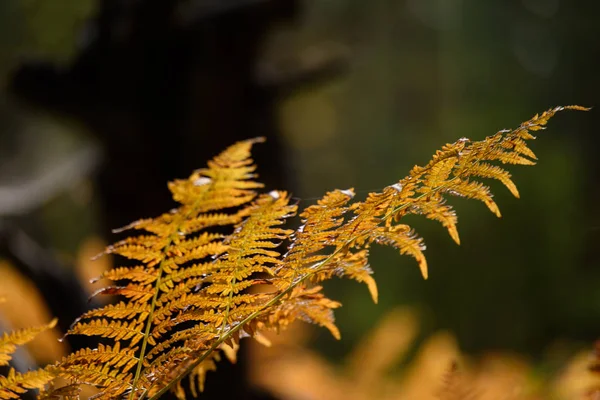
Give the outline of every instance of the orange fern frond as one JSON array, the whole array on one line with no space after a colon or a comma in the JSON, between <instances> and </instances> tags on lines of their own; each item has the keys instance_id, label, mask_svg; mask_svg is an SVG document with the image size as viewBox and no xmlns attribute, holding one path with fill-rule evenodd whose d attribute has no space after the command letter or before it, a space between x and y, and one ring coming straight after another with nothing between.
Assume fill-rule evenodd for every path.
<instances>
[{"instance_id":1,"label":"orange fern frond","mask_svg":"<svg viewBox=\"0 0 600 400\"><path fill-rule=\"evenodd\" d=\"M19 399L21 394L25 393L29 390L42 388L55 377L49 370L42 369L20 373L11 368L7 376L0 376L0 399Z\"/></svg>"},{"instance_id":2,"label":"orange fern frond","mask_svg":"<svg viewBox=\"0 0 600 400\"><path fill-rule=\"evenodd\" d=\"M55 319L48 324L43 326L23 329L8 333L4 333L0 339L0 366L6 366L11 359L11 354L15 351L17 346L25 344L32 340L40 333L56 326L57 320Z\"/></svg>"},{"instance_id":3,"label":"orange fern frond","mask_svg":"<svg viewBox=\"0 0 600 400\"><path fill-rule=\"evenodd\" d=\"M0 376L0 399L19 399L20 395L31 389L41 389L55 377L48 369L40 369L23 373L19 373L15 369L10 368L7 376ZM0 339L0 366L7 366L12 358L11 354L15 351L17 346L25 344L31 341L40 333L56 326L57 320L55 319L48 324L40 327L22 329L9 333L4 333Z\"/></svg>"},{"instance_id":4,"label":"orange fern frond","mask_svg":"<svg viewBox=\"0 0 600 400\"><path fill-rule=\"evenodd\" d=\"M168 187L179 207L155 218L139 220L118 231L131 230L144 231L109 246L105 252L136 261L134 266L122 266L106 272L101 276L116 283L96 293L122 296L122 302L85 313L75 322L68 334L89 335L111 340L113 344L73 354L54 366L58 373L76 384L90 384L101 389L98 398L156 399L170 388L181 398L185 393L178 383L184 375L193 374L197 387L203 387L206 372L213 369L223 353L233 361L240 339L246 337L261 338L261 331L283 329L298 319L326 327L337 339L341 335L334 322L333 310L341 305L323 295L320 283L335 276L349 278L366 284L373 299L377 302L377 289L368 260L371 244L389 245L416 259L423 277L429 276L423 241L402 219L411 213L440 222L455 242L459 243L456 213L445 201L453 195L482 201L496 215L501 216L489 187L477 179L489 178L501 181L515 197L518 192L508 172L496 163L534 165L535 156L525 142L535 137L530 133L542 129L554 114L565 109L585 110L577 106L554 108L522 124L515 130L499 132L480 141L461 139L445 146L423 167L415 166L407 177L353 204L354 191L334 190L299 214L303 224L294 231L284 228L286 220L297 213L286 192L275 191L265 194L257 194L262 185L254 181L256 168L250 157L251 146L263 139L248 140L233 145L188 178L171 182ZM288 244L287 253L281 250L283 242ZM84 369L85 359L91 366Z\"/></svg>"}]
</instances>

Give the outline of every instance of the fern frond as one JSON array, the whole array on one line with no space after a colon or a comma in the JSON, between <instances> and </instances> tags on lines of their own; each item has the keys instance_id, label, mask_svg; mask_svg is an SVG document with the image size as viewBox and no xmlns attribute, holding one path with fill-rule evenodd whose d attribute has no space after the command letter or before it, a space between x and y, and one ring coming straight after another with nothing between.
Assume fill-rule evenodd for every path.
<instances>
[{"instance_id":1,"label":"fern frond","mask_svg":"<svg viewBox=\"0 0 600 400\"><path fill-rule=\"evenodd\" d=\"M422 238L418 237L408 225L401 224L393 226L378 227L374 229L370 236L371 240L379 244L384 245L391 246L399 249L401 254L409 255L415 258L424 277L427 277L427 262L423 253L425 246Z\"/></svg>"},{"instance_id":2,"label":"fern frond","mask_svg":"<svg viewBox=\"0 0 600 400\"><path fill-rule=\"evenodd\" d=\"M146 377L144 360L158 342L154 341L177 327L175 315L206 309L206 304L222 304L221 310L237 308L236 294L252 285L246 278L255 273L267 269L261 265L275 258L267 251L254 250L258 257L247 269L248 261L243 257L236 261L242 268L233 274L239 282L231 282L224 261L218 260L216 269L212 260L238 244L225 242L227 235L206 230L222 226L230 226L250 221L251 203L262 184L253 181L255 167L250 158L250 147L263 139L255 139L235 144L208 163L208 167L195 172L187 179L177 180L169 184L174 200L180 203L180 207L156 218L137 221L117 231L134 230L147 232L126 238L108 247L105 252L138 261L142 265L115 268L99 277L113 280L117 285L103 288L95 294L121 295L125 301L87 312L74 323L68 334L92 335L117 341L115 347L127 355L128 363L108 362L86 371L66 358L55 367L73 381L103 388L101 395L120 396L127 393L130 398L144 396L153 380ZM192 297L204 281L211 289L209 295L225 299L212 302ZM99 350L76 354L83 360L87 359L93 364ZM272 237L264 236L264 249L272 247L270 240L285 238L279 233ZM130 379L125 379L129 376L134 353L137 358L136 367ZM225 326L228 318L223 318L219 326ZM215 325L206 324L209 329L220 329ZM176 340L174 344L184 346ZM194 298L196 302L186 300Z\"/></svg>"},{"instance_id":3,"label":"fern frond","mask_svg":"<svg viewBox=\"0 0 600 400\"><path fill-rule=\"evenodd\" d=\"M40 369L23 373L18 373L11 367L7 376L0 376L0 399L19 399L21 394L25 393L29 390L42 388L55 377L49 370Z\"/></svg>"},{"instance_id":4,"label":"fern frond","mask_svg":"<svg viewBox=\"0 0 600 400\"><path fill-rule=\"evenodd\" d=\"M110 321L107 319L94 319L89 322L75 324L69 331L70 334L77 334L91 336L99 336L116 340L116 341L125 340L130 340L132 346L144 338L141 329L145 324L134 321L130 322L114 321Z\"/></svg>"},{"instance_id":5,"label":"fern frond","mask_svg":"<svg viewBox=\"0 0 600 400\"><path fill-rule=\"evenodd\" d=\"M0 339L0 366L4 366L9 365L9 361L12 359L11 354L15 351L17 346L25 344L32 340L40 333L48 329L52 329L56 326L57 320L53 319L49 324L38 327L27 328L8 333L4 333Z\"/></svg>"},{"instance_id":6,"label":"fern frond","mask_svg":"<svg viewBox=\"0 0 600 400\"><path fill-rule=\"evenodd\" d=\"M260 317L257 324L261 324L266 328L279 330L285 328L296 320L300 320L327 328L336 339L340 339L341 336L338 328L335 326L334 319L333 309L340 307L341 303L328 299L325 295L321 293L322 287L318 286L310 288L303 286L297 286L284 301L270 311L264 323Z\"/></svg>"},{"instance_id":7,"label":"fern frond","mask_svg":"<svg viewBox=\"0 0 600 400\"><path fill-rule=\"evenodd\" d=\"M90 310L82 315L75 321L73 325L77 324L79 321L99 317L108 317L112 319L132 319L137 317L140 322L145 320L150 310L150 305L146 303L140 303L128 304L122 301L116 304L111 304L99 309Z\"/></svg>"},{"instance_id":8,"label":"fern frond","mask_svg":"<svg viewBox=\"0 0 600 400\"><path fill-rule=\"evenodd\" d=\"M317 263L328 257L321 252L328 247L336 245L339 233L335 230L344 223L344 216L348 210L347 204L354 196L353 189L343 191L337 190L328 193L314 205L310 206L300 214L302 224L293 235L293 241L290 245L288 253L283 258L284 263L276 269L278 279L274 280L274 284L280 288L285 288L294 282L296 278L305 274Z\"/></svg>"},{"instance_id":9,"label":"fern frond","mask_svg":"<svg viewBox=\"0 0 600 400\"><path fill-rule=\"evenodd\" d=\"M156 399L171 388L181 399L184 393L179 383L182 377L193 373L195 385L202 388L206 372L215 368L222 353L232 359L241 338L248 337L262 338L261 331L284 329L297 319L324 326L338 339L340 333L334 322L333 310L341 305L323 295L320 283L335 276L353 279L366 284L373 299L377 302L377 288L367 259L371 244L389 245L416 259L424 279L429 276L423 240L401 219L411 213L440 222L455 242L459 243L456 213L446 202L451 195L481 200L495 215L501 216L489 187L478 179L497 179L516 197L518 192L508 172L496 163L534 165L535 156L525 142L535 137L530 133L542 129L554 114L565 109L584 110L577 106L554 108L520 125L517 129L501 131L480 141L465 139L443 146L424 167L415 166L406 177L361 201L353 202L353 190L334 190L300 214L302 225L294 231L285 228L286 219L295 215L296 209L286 192L275 191L259 195L256 190L263 186L254 181L255 166L250 158L250 149L259 139L244 141L230 147L188 178L170 182L169 188L179 207L156 218L139 220L121 229L143 231L108 247L105 252L136 260L136 266L119 267L102 275L116 283L97 292L124 297L121 303L88 312L77 320L68 334L92 335L113 340L114 345L76 353L54 366L62 375L77 383L94 385L101 389L100 398ZM289 243L287 252L282 255L281 243ZM87 361L92 367L82 368Z\"/></svg>"},{"instance_id":10,"label":"fern frond","mask_svg":"<svg viewBox=\"0 0 600 400\"><path fill-rule=\"evenodd\" d=\"M40 369L23 373L17 372L14 368L10 368L7 376L0 376L0 399L19 399L20 395L31 389L41 389L55 377L48 369ZM11 354L15 351L17 346L25 344L31 341L40 333L48 329L56 327L57 319L53 319L49 324L38 327L22 329L9 333L4 333L0 339L0 366L6 366L12 358Z\"/></svg>"},{"instance_id":11,"label":"fern frond","mask_svg":"<svg viewBox=\"0 0 600 400\"><path fill-rule=\"evenodd\" d=\"M113 281L126 280L133 282L137 282L141 284L152 284L157 278L157 271L142 265L134 267L121 267L112 269L105 272L99 277L93 280L92 284L102 279L108 279Z\"/></svg>"}]
</instances>

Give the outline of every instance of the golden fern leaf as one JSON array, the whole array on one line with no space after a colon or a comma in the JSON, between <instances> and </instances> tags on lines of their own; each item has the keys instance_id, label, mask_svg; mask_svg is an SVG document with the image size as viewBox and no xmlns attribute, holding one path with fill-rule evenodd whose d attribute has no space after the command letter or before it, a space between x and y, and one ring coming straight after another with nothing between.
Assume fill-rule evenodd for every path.
<instances>
[{"instance_id":1,"label":"golden fern leaf","mask_svg":"<svg viewBox=\"0 0 600 400\"><path fill-rule=\"evenodd\" d=\"M289 198L285 192L272 192L258 197L248 208L248 217L235 226L233 234L227 238L228 252L216 259L210 273L211 283L205 290L188 296L185 300L186 311L158 325L153 334L160 336L175 329L179 325L194 321L194 327L180 330L149 352L148 357L153 359L149 366L150 371L163 371L165 365L170 365L165 374L151 373L159 376L154 386L159 388L167 384L189 367L185 359L195 359L200 352L205 352L236 324L258 310L263 304L264 296L241 293L253 285L266 283L264 279L253 279L252 275L258 273L272 274L271 269L279 263L279 253L273 249L278 246L273 240L286 240L292 231L279 228L286 218L294 214L296 206L289 206ZM219 353L213 353L192 370L201 389L206 372L217 367L214 363ZM236 347L237 338L233 337L229 349ZM183 392L178 385L174 391L179 397ZM172 345L182 342L184 351ZM178 302L172 302L176 308L182 307Z\"/></svg>"},{"instance_id":2,"label":"golden fern leaf","mask_svg":"<svg viewBox=\"0 0 600 400\"><path fill-rule=\"evenodd\" d=\"M4 333L0 339L0 366L6 366L11 359L11 354L15 351L17 346L25 344L32 340L40 333L48 329L50 329L56 326L57 320L53 319L49 324L37 327L21 329L10 333Z\"/></svg>"},{"instance_id":3,"label":"golden fern leaf","mask_svg":"<svg viewBox=\"0 0 600 400\"><path fill-rule=\"evenodd\" d=\"M140 220L122 229L142 230L146 233L120 240L105 251L137 261L135 266L117 268L102 274L117 283L97 292L124 296L123 302L86 313L75 322L69 334L92 335L114 340L115 345L79 352L55 366L61 376L74 382L91 384L102 389L98 398L156 399L171 388L180 398L185 394L179 384L182 377L193 373L201 389L207 370L213 370L222 350L226 354L237 347L240 339L247 336L259 338L261 331L283 329L297 319L327 327L334 337L341 336L334 323L333 310L341 305L323 295L320 282L336 276L346 277L365 283L376 302L377 290L368 262L369 248L374 243L392 246L416 259L424 277L428 275L423 242L408 225L400 222L407 214L419 214L441 223L448 231L453 240L459 243L456 213L446 202L447 196L460 196L480 200L496 215L500 215L489 188L477 178L499 179L514 195L519 195L508 172L492 162L531 165L536 157L525 142L534 138L530 132L542 129L554 114L565 109L585 110L577 106L554 108L522 124L513 131L501 131L479 142L465 139L446 145L423 167L415 166L407 177L360 202L350 203L354 195L352 190L332 191L300 214L302 225L294 232L281 227L296 211L287 193L275 191L259 196L255 190L263 186L253 181L255 168L250 157L251 146L262 139L249 140L233 145L188 178L171 182L169 187L179 207L156 218ZM288 241L288 252L280 255L280 244Z\"/></svg>"},{"instance_id":4,"label":"golden fern leaf","mask_svg":"<svg viewBox=\"0 0 600 400\"><path fill-rule=\"evenodd\" d=\"M298 278L313 271L315 265L328 258L323 252L327 247L336 245L340 242L338 229L344 222L344 216L349 209L346 204L354 197L354 192L351 188L347 190L336 190L328 193L314 205L310 206L300 214L302 224L293 235L293 241L289 247L289 251L284 257L282 266L276 270L277 278L272 281L277 288L284 289L291 284ZM317 282L329 278L334 274L347 276L352 279L366 283L375 302L377 302L377 288L374 279L370 276L372 272L368 264L368 251L363 250L354 254L348 254L344 257L339 257L329 260L330 268L313 277L312 281ZM343 262L343 266L337 264Z\"/></svg>"},{"instance_id":5,"label":"golden fern leaf","mask_svg":"<svg viewBox=\"0 0 600 400\"><path fill-rule=\"evenodd\" d=\"M380 227L375 228L371 234L371 240L379 244L395 247L400 250L400 253L409 255L415 258L424 277L427 277L427 262L423 253L425 249L422 238L418 237L408 225L398 224L399 225Z\"/></svg>"},{"instance_id":6,"label":"golden fern leaf","mask_svg":"<svg viewBox=\"0 0 600 400\"><path fill-rule=\"evenodd\" d=\"M240 268L230 271L223 260L212 261L232 248L235 243L225 243L226 235L205 230L213 227L228 226L250 221L249 214L255 205L250 204L262 184L253 181L255 167L250 158L250 147L263 139L255 139L235 144L208 163L208 167L195 172L187 179L177 180L168 184L174 199L180 204L179 208L155 218L137 221L119 230L136 229L147 233L129 237L109 246L105 252L138 261L138 266L116 268L106 272L100 277L116 281L116 285L101 289L96 294L121 295L125 301L85 313L73 325L68 333L95 336L114 340L116 345L75 353L55 365L59 375L74 382L93 385L102 388L99 398L129 394L130 398L142 397L158 377L147 377L146 370L156 370L159 366L144 362L147 356L155 347L158 339L169 341L162 335L169 335L186 314L185 321L192 321L194 315L199 316L195 325L199 325L207 304L222 305L221 310L237 310L236 293L252 285L244 279L256 272L265 270L269 255L264 253L250 267L239 260ZM204 282L210 282L211 296L220 298L214 303L193 296ZM209 319L207 329L217 332L224 329L228 317L225 313L218 316L223 320ZM191 351L177 352L178 363L191 356ZM270 240L279 239L279 234L272 237L264 237L264 247L272 247ZM174 348L183 347L185 341L173 340ZM234 282L227 277L230 272L240 281ZM172 366L172 360L168 357L159 358ZM91 368L81 368L87 360ZM166 355L171 349L161 347ZM225 284L224 291L216 290ZM96 362L101 355L102 363ZM226 257L232 258L230 250ZM160 356L156 350L151 354Z\"/></svg>"},{"instance_id":7,"label":"golden fern leaf","mask_svg":"<svg viewBox=\"0 0 600 400\"><path fill-rule=\"evenodd\" d=\"M492 197L489 187L474 179L475 176L500 180L515 195L519 195L506 170L488 163L492 161L529 165L533 164L533 153L526 145L525 141L535 138L529 131L536 131L544 128L550 118L556 113L565 109L580 110L588 110L580 106L555 107L523 123L515 130L503 130L481 141L473 141L463 138L454 143L445 145L425 167L415 166L407 177L386 188L380 193L370 194L366 201L353 205L352 209L355 215L351 220L340 227L338 247L363 248L366 242L375 242L391 244L400 249L402 253L411 254L419 263L423 276L427 278L427 265L421 253L422 247L420 240L404 226L394 224L407 214L422 214L427 218L441 222L455 241L459 243L458 233L456 229L456 216L450 206L445 204L445 196L457 196L471 198L482 201L495 215L500 216L500 212ZM398 235L398 231L405 235Z\"/></svg>"},{"instance_id":8,"label":"golden fern leaf","mask_svg":"<svg viewBox=\"0 0 600 400\"><path fill-rule=\"evenodd\" d=\"M348 209L346 205L354 196L353 189L343 191L338 190L328 193L314 205L310 206L300 214L303 223L294 234L293 240L288 252L284 257L285 267L277 270L280 280L276 282L283 288L292 283L296 277L307 272L306 269L326 258L322 251L337 240L337 234L336 230L344 221L344 215Z\"/></svg>"},{"instance_id":9,"label":"golden fern leaf","mask_svg":"<svg viewBox=\"0 0 600 400\"><path fill-rule=\"evenodd\" d=\"M54 375L46 369L40 369L23 373L18 373L11 367L8 374L6 377L0 375L0 399L19 399L21 394L25 393L29 390L42 388L50 381L54 378Z\"/></svg>"},{"instance_id":10,"label":"golden fern leaf","mask_svg":"<svg viewBox=\"0 0 600 400\"><path fill-rule=\"evenodd\" d=\"M117 367L122 367L122 372L126 372L130 370L137 364L138 360L135 354L137 348L121 350L120 342L116 342L115 346L106 346L100 343L96 349L81 349L63 358L61 363L63 366L68 365L91 366L108 364Z\"/></svg>"},{"instance_id":11,"label":"golden fern leaf","mask_svg":"<svg viewBox=\"0 0 600 400\"><path fill-rule=\"evenodd\" d=\"M92 336L100 336L106 338L114 339L115 341L128 340L130 341L130 346L133 346L143 339L144 336L142 330L144 323L139 323L135 321L129 322L117 321L113 321L106 319L92 319L90 322L84 323L79 322L70 329L70 334L78 334Z\"/></svg>"},{"instance_id":12,"label":"golden fern leaf","mask_svg":"<svg viewBox=\"0 0 600 400\"><path fill-rule=\"evenodd\" d=\"M10 368L7 376L0 376L0 399L19 399L20 395L31 389L41 389L55 377L48 369L40 369L23 373L19 373L15 369ZM12 358L11 354L15 351L17 346L25 344L31 341L40 333L56 326L57 320L55 319L48 324L40 327L22 329L9 333L4 333L0 339L0 366L6 366Z\"/></svg>"}]
</instances>

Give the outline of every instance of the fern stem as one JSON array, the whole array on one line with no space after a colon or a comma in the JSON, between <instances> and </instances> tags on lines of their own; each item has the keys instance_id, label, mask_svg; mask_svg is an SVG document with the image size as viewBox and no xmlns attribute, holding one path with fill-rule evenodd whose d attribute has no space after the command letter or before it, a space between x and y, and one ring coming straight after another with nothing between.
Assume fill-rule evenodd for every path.
<instances>
[{"instance_id":1,"label":"fern stem","mask_svg":"<svg viewBox=\"0 0 600 400\"><path fill-rule=\"evenodd\" d=\"M154 293L145 329L136 371L132 385L132 390L128 400L134 400L135 397L137 384L140 378L143 365L143 362L152 324L154 310L155 310L159 292L160 292L161 279L163 274L163 268L165 259L164 257L159 266L159 273L157 279ZM172 242L171 237L163 250L163 254ZM143 392L141 399L145 395Z\"/></svg>"},{"instance_id":2,"label":"fern stem","mask_svg":"<svg viewBox=\"0 0 600 400\"><path fill-rule=\"evenodd\" d=\"M176 230L170 235L168 240L162 251L163 256L159 265L159 273L156 281L154 294L152 300L141 348L138 364L132 385L132 391L129 397L129 400L134 400L137 383L140 378L146 349L152 326L154 309L155 310L164 271L164 265L166 258L166 254L167 250L177 236L181 226L178 224ZM187 220L196 208L201 199L198 199L187 211L181 220L182 221ZM140 400L145 398L147 390L140 395Z\"/></svg>"},{"instance_id":3,"label":"fern stem","mask_svg":"<svg viewBox=\"0 0 600 400\"><path fill-rule=\"evenodd\" d=\"M166 244L162 250L163 257L159 265L159 273L155 285L155 289L150 308L146 325L135 376L132 385L132 390L128 400L134 400L136 392L136 388L142 372L144 358L148 341L152 327L153 316L160 291L164 269L164 264L166 260L166 254L167 250L173 242L177 234L173 232L170 236ZM188 211L182 220L185 221L192 212ZM140 399L144 399L147 390L141 394ZM179 231L180 227L179 224L175 232ZM192 211L195 207L195 204L192 208Z\"/></svg>"},{"instance_id":4,"label":"fern stem","mask_svg":"<svg viewBox=\"0 0 600 400\"><path fill-rule=\"evenodd\" d=\"M234 291L236 280L235 276L234 276L230 283L230 293L229 293L227 305L224 318L219 334L220 337L223 333L227 324L227 320L228 320L233 300ZM244 240L241 245L240 248L244 248L245 245L247 240ZM236 269L239 264L239 260L236 264Z\"/></svg>"}]
</instances>

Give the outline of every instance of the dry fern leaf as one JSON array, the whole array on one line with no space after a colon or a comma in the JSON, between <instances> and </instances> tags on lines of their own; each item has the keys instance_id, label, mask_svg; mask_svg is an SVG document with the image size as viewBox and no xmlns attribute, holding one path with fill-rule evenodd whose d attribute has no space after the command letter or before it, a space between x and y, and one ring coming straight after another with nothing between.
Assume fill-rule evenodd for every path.
<instances>
[{"instance_id":1,"label":"dry fern leaf","mask_svg":"<svg viewBox=\"0 0 600 400\"><path fill-rule=\"evenodd\" d=\"M233 145L188 178L171 182L169 188L180 207L158 217L135 222L119 231L131 229L145 232L122 240L107 248L106 252L134 260L137 265L117 267L101 275L116 283L97 292L122 296L123 302L86 313L75 322L68 334L92 335L111 340L115 344L73 354L56 365L57 374L77 384L89 384L101 389L97 399L125 398L134 399L157 398L171 388L180 399L186 394L178 384L182 377L192 373L201 389L207 371L214 369L222 351L231 357L243 337L260 337L261 330L281 330L297 319L324 326L336 337L340 336L332 313L340 304L325 297L319 283L334 276L347 277L366 284L373 298L377 302L377 290L368 261L369 247L374 243L389 245L416 259L425 279L428 274L423 241L402 219L406 214L418 214L441 223L455 242L459 243L456 214L446 202L448 196L460 196L480 200L496 215L501 216L489 188L477 179L484 178L498 179L516 196L517 190L508 172L494 163L532 165L536 157L525 142L534 138L531 132L542 129L554 114L565 109L586 110L580 106L555 107L511 130L501 131L481 141L460 140L446 145L423 167L415 166L407 177L377 193L371 193L365 201L352 203L353 190L334 190L301 213L302 224L295 232L281 227L297 212L287 193L276 191L260 195L256 191L263 186L253 180L255 167L250 158L250 147L263 139L248 140ZM286 254L281 254L281 242L289 244Z\"/></svg>"},{"instance_id":2,"label":"dry fern leaf","mask_svg":"<svg viewBox=\"0 0 600 400\"><path fill-rule=\"evenodd\" d=\"M180 207L156 218L137 221L120 230L133 229L146 232L120 241L107 248L105 252L138 261L140 265L119 267L104 273L102 277L114 281L115 285L99 290L97 294L121 295L125 301L88 312L75 321L68 334L90 335L113 340L115 345L85 350L69 355L56 365L57 374L71 381L103 388L97 398L113 398L128 395L132 398L143 397L171 371L176 371L199 351L206 349L200 337L207 343L225 333L230 326L228 320L253 311L256 307L244 300L239 293L259 281L246 279L256 272L265 270L271 257L269 248L273 247L271 240L283 238L274 228L274 236L264 236L263 225L244 230L241 223L250 224L253 212L265 202L263 196L252 203L261 184L253 181L255 167L250 159L250 147L262 139L256 139L235 144L209 162L208 167L195 172L187 179L170 182L169 188ZM249 247L217 232L210 232L211 228L239 225L240 231L253 233L256 229L255 247ZM256 254L256 260L252 262L245 259L248 254ZM234 258L236 245L243 253ZM185 324L186 329L177 329L180 324Z\"/></svg>"},{"instance_id":3,"label":"dry fern leaf","mask_svg":"<svg viewBox=\"0 0 600 400\"><path fill-rule=\"evenodd\" d=\"M31 389L41 389L55 377L48 369L41 369L30 371L23 373L17 372L14 368L10 368L7 376L0 376L0 399L19 399L20 395ZM22 329L9 333L4 333L0 339L0 366L7 366L12 358L11 354L15 351L17 346L25 344L31 341L40 333L53 328L58 321L55 319L48 324L40 327Z\"/></svg>"}]
</instances>

